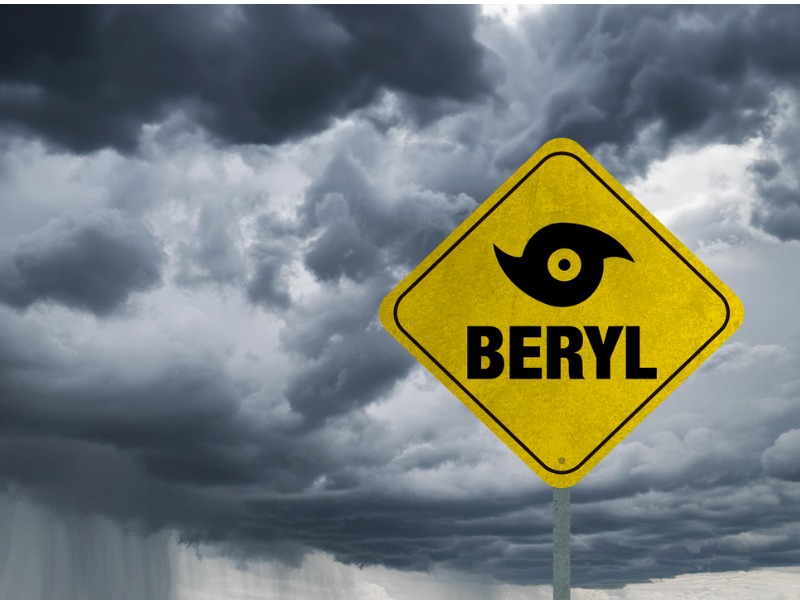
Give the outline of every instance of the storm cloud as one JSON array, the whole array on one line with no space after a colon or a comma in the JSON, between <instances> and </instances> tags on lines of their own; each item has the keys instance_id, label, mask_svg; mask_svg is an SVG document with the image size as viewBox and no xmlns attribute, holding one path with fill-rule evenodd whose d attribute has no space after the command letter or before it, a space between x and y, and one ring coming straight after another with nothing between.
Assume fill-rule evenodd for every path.
<instances>
[{"instance_id":1,"label":"storm cloud","mask_svg":"<svg viewBox=\"0 0 800 600\"><path fill-rule=\"evenodd\" d=\"M53 220L40 229L25 237L0 260L0 301L17 308L26 308L37 302L54 301L101 316L109 314L123 306L133 292L145 292L161 283L160 272L163 257L159 244L152 234L141 225L112 212L90 215L81 223L68 218Z\"/></svg>"},{"instance_id":2,"label":"storm cloud","mask_svg":"<svg viewBox=\"0 0 800 600\"><path fill-rule=\"evenodd\" d=\"M376 311L384 295L547 138L573 136L631 188L744 300L748 317L739 333L573 490L573 579L577 586L613 586L683 573L797 564L799 387L792 367L800 350L796 306L798 151L797 9L770 7L547 7L509 22L469 7L225 7L4 8L0 25L0 379L0 487L12 494L57 510L135 524L143 533L172 532L185 543L208 545L238 560L275 559L294 566L319 551L348 564L471 575L485 582L548 583L551 576L551 492L381 328Z\"/></svg>"},{"instance_id":3,"label":"storm cloud","mask_svg":"<svg viewBox=\"0 0 800 600\"><path fill-rule=\"evenodd\" d=\"M358 9L346 7L209 7L202 9L117 6L43 9L16 7L6 9L0 32L0 120L15 129L30 130L74 151L85 152L108 146L127 151L135 148L143 125L160 121L178 110L226 142L274 144L325 128L332 120L373 101L382 89L394 90L420 102L444 100L468 102L489 94L495 77L488 65L486 50L474 40L475 14L473 9L457 7L428 8L400 7Z\"/></svg>"}]
</instances>

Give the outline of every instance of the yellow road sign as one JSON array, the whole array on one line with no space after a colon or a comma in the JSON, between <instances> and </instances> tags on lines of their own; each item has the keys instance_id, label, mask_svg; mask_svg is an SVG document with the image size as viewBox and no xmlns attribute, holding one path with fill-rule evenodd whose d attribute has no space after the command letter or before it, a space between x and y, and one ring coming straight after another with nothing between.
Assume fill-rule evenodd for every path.
<instances>
[{"instance_id":1,"label":"yellow road sign","mask_svg":"<svg viewBox=\"0 0 800 600\"><path fill-rule=\"evenodd\" d=\"M557 139L547 143L482 204L386 297L380 309L384 327L547 483L556 487L572 487L738 328L744 316L739 299L581 147L571 140Z\"/></svg>"}]
</instances>

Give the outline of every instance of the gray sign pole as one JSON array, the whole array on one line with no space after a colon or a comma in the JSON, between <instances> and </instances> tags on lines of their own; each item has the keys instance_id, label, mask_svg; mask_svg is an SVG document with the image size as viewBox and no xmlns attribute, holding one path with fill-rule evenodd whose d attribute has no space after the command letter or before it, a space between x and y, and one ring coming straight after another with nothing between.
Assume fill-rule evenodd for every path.
<instances>
[{"instance_id":1,"label":"gray sign pole","mask_svg":"<svg viewBox=\"0 0 800 600\"><path fill-rule=\"evenodd\" d=\"M570 535L571 523L570 488L553 488L553 600L570 600Z\"/></svg>"}]
</instances>

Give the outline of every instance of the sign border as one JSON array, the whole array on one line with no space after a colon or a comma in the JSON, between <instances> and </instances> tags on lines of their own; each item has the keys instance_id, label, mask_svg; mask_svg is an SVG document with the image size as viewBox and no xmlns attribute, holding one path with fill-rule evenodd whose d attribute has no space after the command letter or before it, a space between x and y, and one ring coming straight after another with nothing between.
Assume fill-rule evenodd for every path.
<instances>
[{"instance_id":1,"label":"sign border","mask_svg":"<svg viewBox=\"0 0 800 600\"><path fill-rule=\"evenodd\" d=\"M392 310L394 322L398 329L493 421L499 427L521 448L545 470L555 475L568 475L579 470L612 439L729 326L731 314L731 308L725 295L718 289L658 231L580 157L571 151L557 150L547 154L515 183L500 199L483 214L397 297ZM465 239L482 223L534 173L547 161L558 156L566 156L574 159L582 166L650 231L663 243L705 284L722 300L725 308L725 318L723 324L685 361L668 377L588 454L572 468L560 470L549 467L432 355L401 325L398 314L399 305L406 296Z\"/></svg>"}]
</instances>

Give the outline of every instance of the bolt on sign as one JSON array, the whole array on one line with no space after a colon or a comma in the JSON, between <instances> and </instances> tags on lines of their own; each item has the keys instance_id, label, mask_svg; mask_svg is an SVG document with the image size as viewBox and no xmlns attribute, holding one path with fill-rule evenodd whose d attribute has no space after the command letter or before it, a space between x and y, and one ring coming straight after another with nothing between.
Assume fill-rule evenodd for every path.
<instances>
[{"instance_id":1,"label":"bolt on sign","mask_svg":"<svg viewBox=\"0 0 800 600\"><path fill-rule=\"evenodd\" d=\"M379 311L385 328L549 485L568 488L580 480L738 328L744 316L741 302L720 280L578 144L565 138L549 141L482 204L385 298Z\"/></svg>"}]
</instances>

